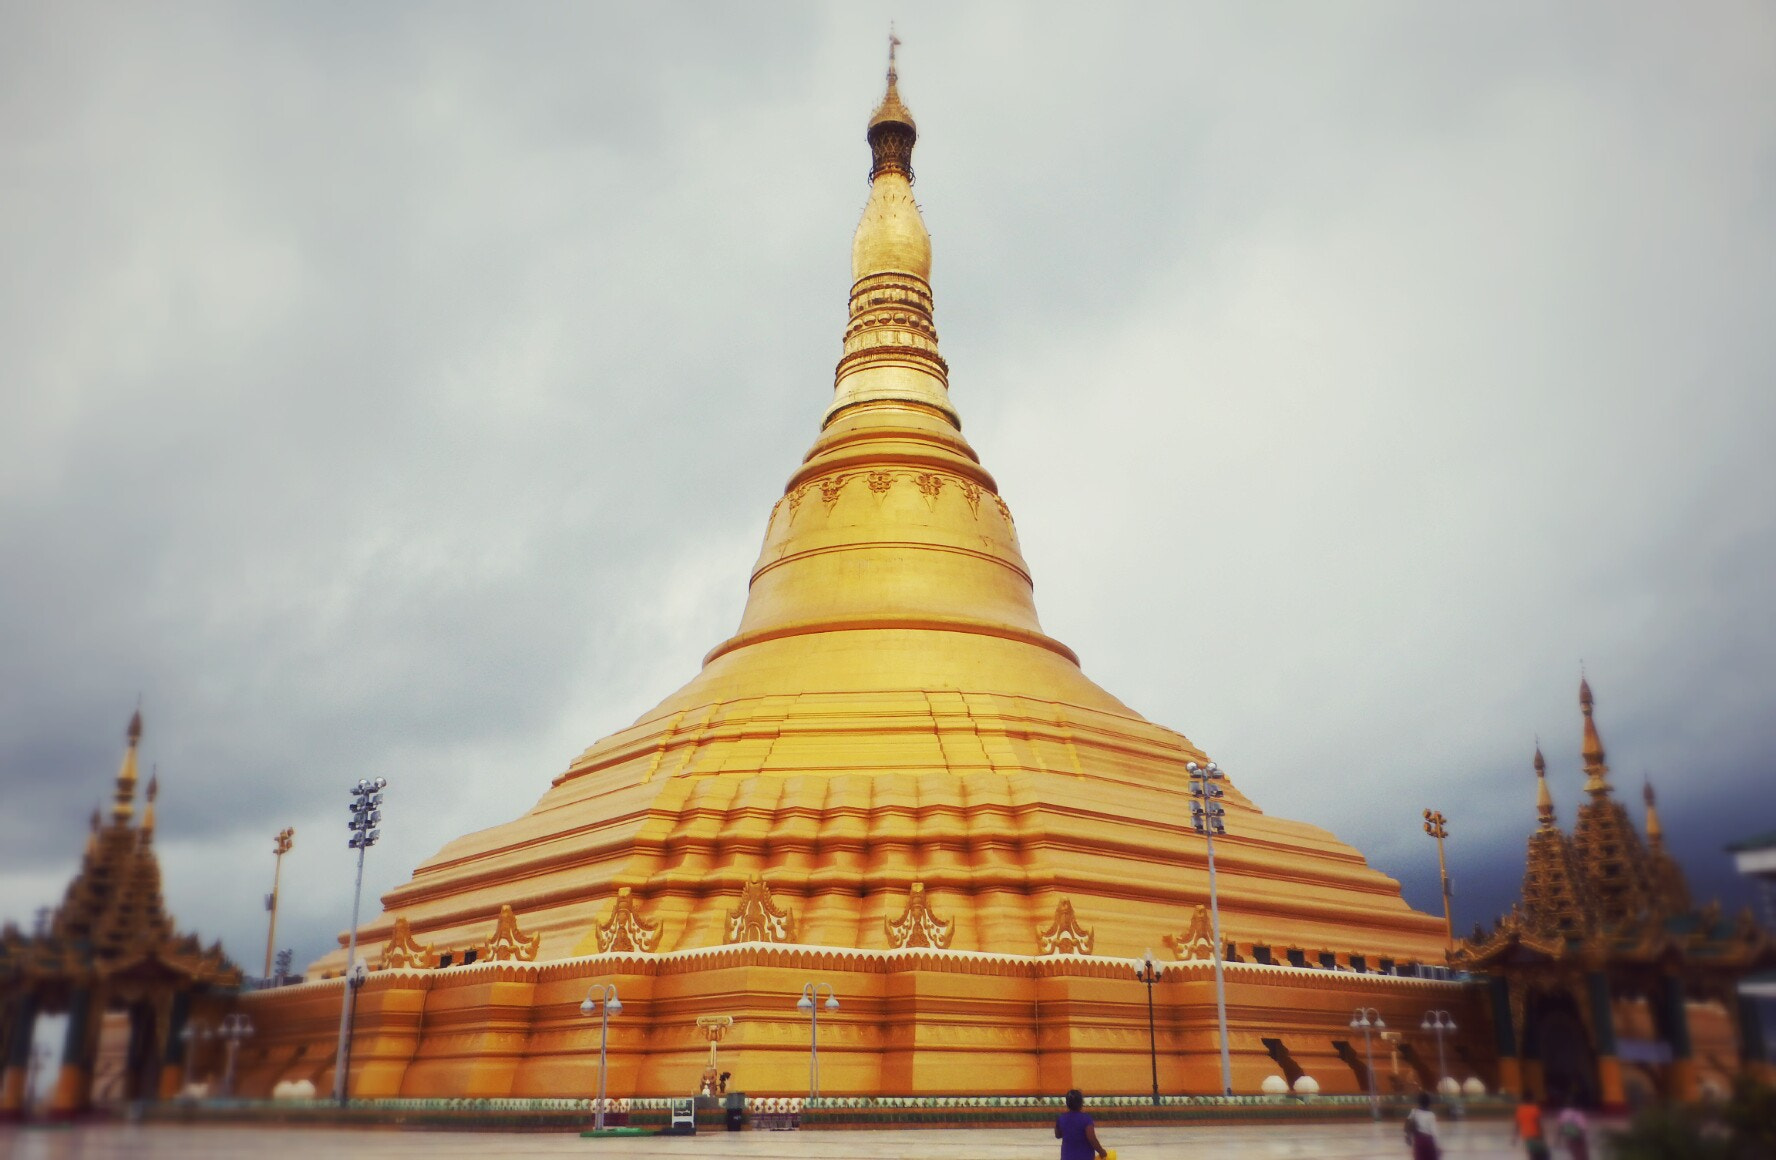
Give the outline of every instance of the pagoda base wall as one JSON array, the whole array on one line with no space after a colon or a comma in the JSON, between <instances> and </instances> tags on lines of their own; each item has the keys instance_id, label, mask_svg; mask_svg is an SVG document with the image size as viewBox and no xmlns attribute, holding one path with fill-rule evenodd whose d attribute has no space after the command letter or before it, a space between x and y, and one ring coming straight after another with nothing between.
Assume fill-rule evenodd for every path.
<instances>
[{"instance_id":1,"label":"pagoda base wall","mask_svg":"<svg viewBox=\"0 0 1776 1160\"><path fill-rule=\"evenodd\" d=\"M660 955L610 954L540 963L498 962L435 970L388 969L372 973L357 999L349 1093L355 1098L585 1097L598 1091L599 1022L578 1009L594 983L615 983L623 1005L609 1023L608 1096L681 1096L695 1092L708 1061L709 1043L695 1023L700 1015L729 1015L734 1021L718 1048L718 1068L733 1073L728 1087L758 1096L806 1096L810 1086L810 1019L795 1006L806 982L830 983L841 1005L819 1019L820 1092L826 1096L1052 1095L1074 1087L1099 1095L1151 1092L1147 991L1128 960L1076 955L1029 957L929 950L867 951L774 944L741 944ZM1453 1073L1495 1087L1498 1078L1484 993L1463 983L1246 963L1225 965L1233 1091L1255 1095L1266 1077L1300 1069L1329 1093L1361 1094L1362 1037L1348 1026L1355 1008L1378 1008L1398 1043L1373 1042L1378 1093L1409 1090L1434 1082L1435 1043L1418 1024L1432 1008L1451 1012L1462 1031L1445 1043ZM343 981L327 980L242 996L257 1033L240 1051L238 1087L244 1098L265 1097L282 1080L310 1079L319 1091L331 1091ZM1152 995L1159 1089L1164 1094L1215 1094L1221 1087L1213 967L1208 961L1165 963Z\"/></svg>"}]
</instances>

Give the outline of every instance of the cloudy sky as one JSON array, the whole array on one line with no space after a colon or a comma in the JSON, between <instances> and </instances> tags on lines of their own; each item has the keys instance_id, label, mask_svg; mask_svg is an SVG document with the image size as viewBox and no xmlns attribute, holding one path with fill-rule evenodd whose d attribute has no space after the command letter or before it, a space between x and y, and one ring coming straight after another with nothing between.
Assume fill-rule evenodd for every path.
<instances>
[{"instance_id":1,"label":"cloudy sky","mask_svg":"<svg viewBox=\"0 0 1776 1160\"><path fill-rule=\"evenodd\" d=\"M921 123L918 190L934 240L938 323L966 429L1017 515L1045 623L1114 694L1206 747L1262 807L1331 827L1435 908L1435 855L1418 813L1445 811L1462 926L1509 904L1534 814L1529 759L1539 733L1566 821L1580 798L1576 686L1583 661L1623 793L1657 780L1667 829L1703 894L1745 900L1719 846L1775 825L1776 392L1776 21L1767 5L1228 5L715 5L5 5L0 23L0 915L27 923L74 871L88 811L107 793L137 696L162 782L160 843L171 910L258 970L274 832L295 825L279 942L308 962L348 921L347 786L362 776L390 778L384 843L371 852L367 888L386 891L453 835L523 812L576 752L664 697L737 622L763 522L830 398L888 19L899 21L904 96Z\"/></svg>"}]
</instances>

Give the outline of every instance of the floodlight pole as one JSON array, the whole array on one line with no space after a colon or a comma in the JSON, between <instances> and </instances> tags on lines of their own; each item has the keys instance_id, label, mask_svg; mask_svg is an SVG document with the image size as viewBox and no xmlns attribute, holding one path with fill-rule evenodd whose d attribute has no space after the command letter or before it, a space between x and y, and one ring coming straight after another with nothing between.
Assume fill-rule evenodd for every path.
<instances>
[{"instance_id":1,"label":"floodlight pole","mask_svg":"<svg viewBox=\"0 0 1776 1160\"><path fill-rule=\"evenodd\" d=\"M285 828L275 837L274 852L275 857L273 890L267 897L266 905L270 915L265 959L264 976L267 980L271 979L281 875L281 858L293 848L294 828Z\"/></svg>"},{"instance_id":2,"label":"floodlight pole","mask_svg":"<svg viewBox=\"0 0 1776 1160\"><path fill-rule=\"evenodd\" d=\"M1224 792L1217 783L1225 776L1214 761L1203 767L1192 761L1185 766L1191 778L1193 826L1205 837L1212 923L1213 954L1220 1047L1222 1093L1225 1098L1232 1095L1230 1052L1228 1037L1222 939L1218 913L1218 895L1213 840L1215 833L1225 834L1225 809L1218 803Z\"/></svg>"},{"instance_id":3,"label":"floodlight pole","mask_svg":"<svg viewBox=\"0 0 1776 1160\"><path fill-rule=\"evenodd\" d=\"M1447 818L1439 811L1426 808L1423 812L1425 833L1436 840L1439 860L1440 880L1446 930L1446 942L1453 947L1452 887L1446 864L1444 844L1448 835Z\"/></svg>"},{"instance_id":4,"label":"floodlight pole","mask_svg":"<svg viewBox=\"0 0 1776 1160\"><path fill-rule=\"evenodd\" d=\"M349 931L346 961L349 969L357 963L356 952L365 852L379 837L381 792L387 785L386 779L379 777L372 780L361 779L352 789L352 819L348 827L352 834L347 846L358 851L352 919ZM348 978L342 990L342 1005L334 1081L334 1098L341 1106L347 1102L349 1045L352 1029L355 989Z\"/></svg>"}]
</instances>

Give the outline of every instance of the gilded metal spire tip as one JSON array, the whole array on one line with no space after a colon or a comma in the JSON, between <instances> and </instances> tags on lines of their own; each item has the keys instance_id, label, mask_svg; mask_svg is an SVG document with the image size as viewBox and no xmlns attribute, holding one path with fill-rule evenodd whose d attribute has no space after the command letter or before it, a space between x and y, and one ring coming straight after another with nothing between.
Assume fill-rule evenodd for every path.
<instances>
[{"instance_id":1,"label":"gilded metal spire tip","mask_svg":"<svg viewBox=\"0 0 1776 1160\"><path fill-rule=\"evenodd\" d=\"M871 181L885 173L900 173L910 181L913 175L910 160L912 149L917 136L916 123L899 96L896 51L901 42L891 31L889 41L889 56L884 97L869 122L866 135L872 150Z\"/></svg>"}]
</instances>

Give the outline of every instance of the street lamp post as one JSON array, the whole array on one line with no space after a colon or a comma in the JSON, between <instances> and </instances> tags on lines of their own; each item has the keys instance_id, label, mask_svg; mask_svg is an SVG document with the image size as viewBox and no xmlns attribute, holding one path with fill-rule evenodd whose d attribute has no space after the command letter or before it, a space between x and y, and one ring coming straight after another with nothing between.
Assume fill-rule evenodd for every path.
<instances>
[{"instance_id":1,"label":"street lamp post","mask_svg":"<svg viewBox=\"0 0 1776 1160\"><path fill-rule=\"evenodd\" d=\"M592 985L579 1009L582 1015L591 1016L596 1010L601 1016L600 1046L598 1075L598 1093L595 1108L594 1131L604 1131L606 1087L608 1030L610 1016L621 1012L622 1006L614 983Z\"/></svg>"},{"instance_id":2,"label":"street lamp post","mask_svg":"<svg viewBox=\"0 0 1776 1160\"><path fill-rule=\"evenodd\" d=\"M820 989L824 988L827 994L824 1005L828 1011L838 1010L839 1004L834 989L829 982L810 982L805 984L795 1007L811 1016L810 1101L817 1100L819 1096L818 1027L818 1018L820 1007L819 997Z\"/></svg>"},{"instance_id":3,"label":"street lamp post","mask_svg":"<svg viewBox=\"0 0 1776 1160\"><path fill-rule=\"evenodd\" d=\"M349 848L358 852L352 919L348 937L347 962L355 965L358 927L365 851L379 839L380 831L382 792L388 783L385 778L361 779L351 790L352 795ZM342 1006L334 1082L334 1098L342 1105L346 1102L348 1053L351 1034L355 989L349 985L342 989Z\"/></svg>"},{"instance_id":4,"label":"street lamp post","mask_svg":"<svg viewBox=\"0 0 1776 1160\"><path fill-rule=\"evenodd\" d=\"M225 1064L222 1093L225 1097L232 1098L235 1094L235 1075L238 1050L241 1042L254 1034L254 1028L250 1019L245 1013L235 1012L225 1016L214 1032L215 1037L221 1039L225 1046Z\"/></svg>"},{"instance_id":5,"label":"street lamp post","mask_svg":"<svg viewBox=\"0 0 1776 1160\"><path fill-rule=\"evenodd\" d=\"M1219 782L1225 777L1215 762L1202 766L1193 761L1185 766L1191 779L1191 810L1194 829L1205 837L1212 923L1213 953L1223 1095L1231 1096L1231 1073L1223 963L1223 946L1218 914L1218 899L1213 839L1216 834L1225 834L1225 811L1219 800L1224 796Z\"/></svg>"},{"instance_id":6,"label":"street lamp post","mask_svg":"<svg viewBox=\"0 0 1776 1160\"><path fill-rule=\"evenodd\" d=\"M1153 985L1160 978L1161 974L1150 947L1146 952L1139 968L1136 972L1137 979L1146 985L1150 1040L1150 1060L1152 1075L1152 1099L1155 1106L1160 1105L1160 1099L1157 1070L1156 1032L1155 1027L1153 995Z\"/></svg>"},{"instance_id":7,"label":"street lamp post","mask_svg":"<svg viewBox=\"0 0 1776 1160\"><path fill-rule=\"evenodd\" d=\"M1458 1028L1447 1010L1433 1010L1426 1013L1421 1023L1421 1030L1432 1032L1436 1037L1438 1056L1439 1081L1437 1086L1439 1094L1443 1094L1443 1088L1449 1081L1446 1065L1443 1035L1455 1032Z\"/></svg>"},{"instance_id":8,"label":"street lamp post","mask_svg":"<svg viewBox=\"0 0 1776 1160\"><path fill-rule=\"evenodd\" d=\"M37 1043L32 1046L27 1062L27 1073L20 1103L21 1116L28 1118L33 1107L37 1103L35 1090L53 1060L54 1050L49 1044Z\"/></svg>"},{"instance_id":9,"label":"street lamp post","mask_svg":"<svg viewBox=\"0 0 1776 1160\"><path fill-rule=\"evenodd\" d=\"M1453 946L1452 887L1446 866L1444 843L1448 835L1447 818L1438 811L1427 809L1423 811L1425 833L1436 840L1439 860L1440 879L1446 930L1446 942Z\"/></svg>"},{"instance_id":10,"label":"street lamp post","mask_svg":"<svg viewBox=\"0 0 1776 1160\"><path fill-rule=\"evenodd\" d=\"M1357 1008L1349 1024L1352 1029L1361 1029L1364 1036L1368 1091L1373 1119L1379 1119L1380 1115L1375 1085L1372 1049L1371 1032L1384 1030L1386 1025L1376 1008Z\"/></svg>"},{"instance_id":11,"label":"street lamp post","mask_svg":"<svg viewBox=\"0 0 1776 1160\"><path fill-rule=\"evenodd\" d=\"M294 828L285 828L276 835L274 846L274 880L273 889L266 897L266 907L270 915L265 960L264 975L267 980L271 979L281 872L281 859L293 846Z\"/></svg>"},{"instance_id":12,"label":"street lamp post","mask_svg":"<svg viewBox=\"0 0 1776 1160\"><path fill-rule=\"evenodd\" d=\"M207 1027L201 1026L193 1021L185 1025L178 1034L185 1045L186 1077L187 1083L194 1083L196 1051L196 1045L199 1041L212 1038L212 1031Z\"/></svg>"}]
</instances>

